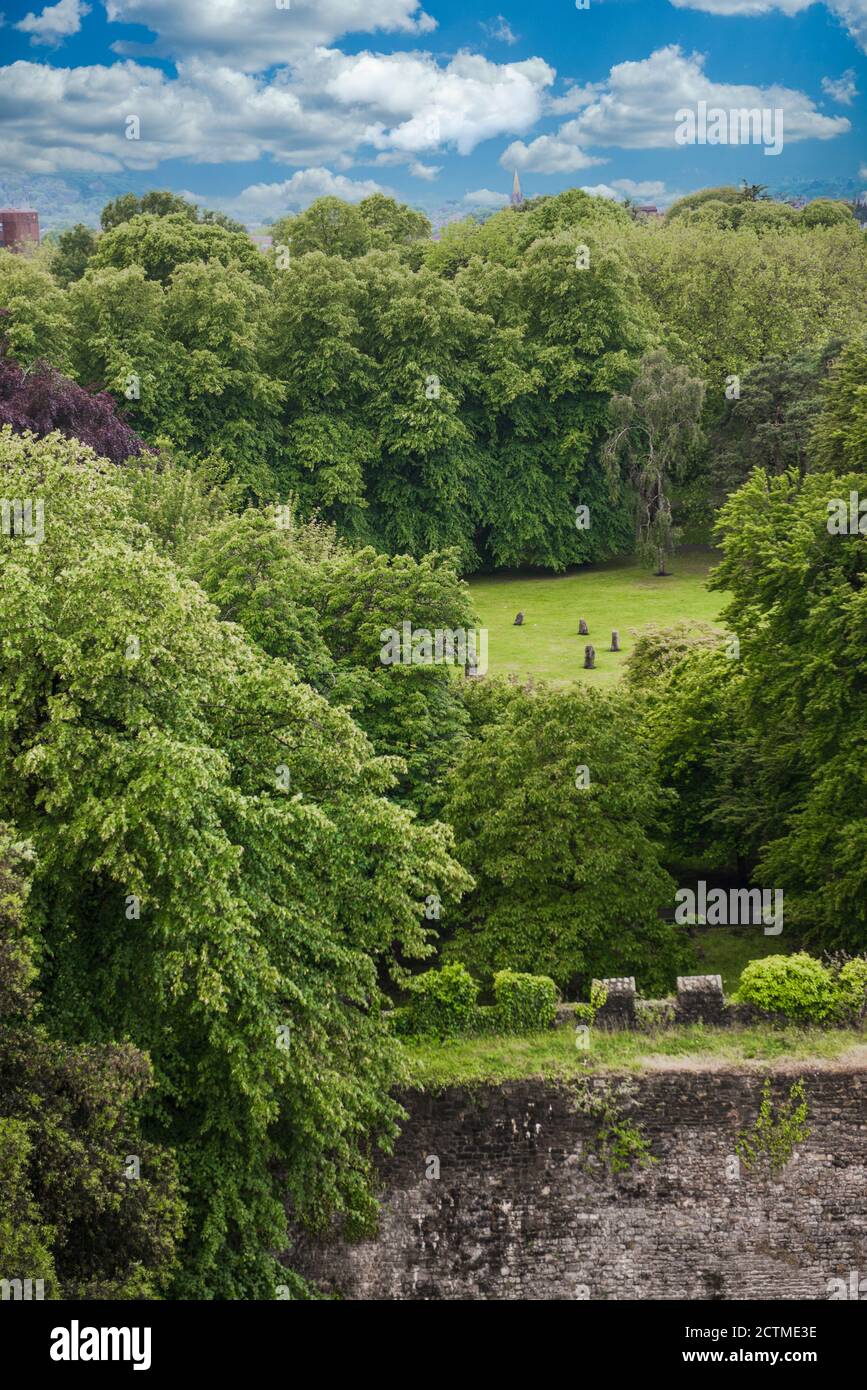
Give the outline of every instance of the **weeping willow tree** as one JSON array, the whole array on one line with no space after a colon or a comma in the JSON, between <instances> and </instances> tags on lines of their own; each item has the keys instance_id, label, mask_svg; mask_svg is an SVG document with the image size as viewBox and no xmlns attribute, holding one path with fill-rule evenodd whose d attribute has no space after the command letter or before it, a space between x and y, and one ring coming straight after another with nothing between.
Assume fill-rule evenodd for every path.
<instances>
[{"instance_id":1,"label":"weeping willow tree","mask_svg":"<svg viewBox=\"0 0 867 1390\"><path fill-rule=\"evenodd\" d=\"M609 405L609 416L613 428L603 448L603 458L613 482L630 484L635 494L635 531L638 554L647 565L655 565L657 575L666 575L666 562L674 552L681 533L674 524L670 496L670 483L683 477L687 463L702 439L700 420L704 396L704 382L690 375L687 368L673 362L664 348L646 353L628 394L614 394Z\"/></svg>"}]
</instances>

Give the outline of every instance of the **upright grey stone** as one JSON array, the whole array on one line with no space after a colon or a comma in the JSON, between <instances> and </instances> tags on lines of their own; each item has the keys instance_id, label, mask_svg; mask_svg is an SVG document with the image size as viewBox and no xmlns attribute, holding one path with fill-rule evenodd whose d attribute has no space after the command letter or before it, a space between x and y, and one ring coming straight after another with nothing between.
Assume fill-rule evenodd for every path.
<instances>
[{"instance_id":1,"label":"upright grey stone","mask_svg":"<svg viewBox=\"0 0 867 1390\"><path fill-rule=\"evenodd\" d=\"M591 644L585 645L585 652L584 669L595 669L595 647Z\"/></svg>"},{"instance_id":2,"label":"upright grey stone","mask_svg":"<svg viewBox=\"0 0 867 1390\"><path fill-rule=\"evenodd\" d=\"M689 1023L702 1022L710 1024L723 1024L726 1020L724 996L721 975L705 975L689 977L677 977L677 1023Z\"/></svg>"},{"instance_id":3,"label":"upright grey stone","mask_svg":"<svg viewBox=\"0 0 867 1390\"><path fill-rule=\"evenodd\" d=\"M636 989L634 977L613 977L599 981L594 980L594 986L601 986L606 992L606 1002L596 1011L595 1026L610 1030L631 1029L635 1024L635 999Z\"/></svg>"}]
</instances>

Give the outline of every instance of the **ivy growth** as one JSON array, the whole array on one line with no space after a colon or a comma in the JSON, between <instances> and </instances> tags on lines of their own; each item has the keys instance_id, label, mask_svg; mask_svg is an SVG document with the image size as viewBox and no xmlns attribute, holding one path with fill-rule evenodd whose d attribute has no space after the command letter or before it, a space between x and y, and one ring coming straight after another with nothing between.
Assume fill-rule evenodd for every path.
<instances>
[{"instance_id":1,"label":"ivy growth","mask_svg":"<svg viewBox=\"0 0 867 1390\"><path fill-rule=\"evenodd\" d=\"M636 1089L635 1084L628 1081L610 1083L606 1081L593 1081L589 1078L581 1078L573 1085L573 1102L575 1110L596 1122L596 1133L584 1145L582 1167L589 1176L600 1177L607 1173L613 1176L634 1168L643 1169L657 1162L650 1153L649 1144L640 1126L628 1122L626 1112L633 1102Z\"/></svg>"},{"instance_id":2,"label":"ivy growth","mask_svg":"<svg viewBox=\"0 0 867 1390\"><path fill-rule=\"evenodd\" d=\"M792 1156L796 1145L805 1141L811 1132L807 1124L808 1108L802 1077L791 1086L787 1100L775 1110L771 1092L771 1083L769 1077L764 1083L762 1099L755 1125L751 1131L742 1131L736 1142L736 1153L746 1169L768 1169L773 1177L782 1172Z\"/></svg>"}]
</instances>

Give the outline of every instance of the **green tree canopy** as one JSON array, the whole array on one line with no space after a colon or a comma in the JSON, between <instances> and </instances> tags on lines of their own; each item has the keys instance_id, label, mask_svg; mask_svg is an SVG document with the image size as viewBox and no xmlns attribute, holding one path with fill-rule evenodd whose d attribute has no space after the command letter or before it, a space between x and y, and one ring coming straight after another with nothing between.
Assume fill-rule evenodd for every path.
<instances>
[{"instance_id":1,"label":"green tree canopy","mask_svg":"<svg viewBox=\"0 0 867 1390\"><path fill-rule=\"evenodd\" d=\"M0 1265L5 1279L44 1279L46 1296L70 1299L156 1298L166 1291L174 1274L182 1220L182 1206L174 1157L163 1147L142 1137L136 1111L154 1084L150 1061L131 1045L74 1044L52 1036L37 1012L35 950L24 921L29 877L33 870L33 851L5 824L0 827L0 1193Z\"/></svg>"},{"instance_id":2,"label":"green tree canopy","mask_svg":"<svg viewBox=\"0 0 867 1390\"><path fill-rule=\"evenodd\" d=\"M152 1056L158 1085L148 1114L153 1137L175 1146L189 1206L182 1275L173 1287L177 1297L273 1297L277 1271L268 1252L285 1248L287 1199L301 1219L319 1223L336 1211L355 1229L371 1221L370 1154L394 1136L399 1109L390 1097L400 1055L382 1016L381 975L397 969L395 954L421 956L430 948L423 910L427 894L454 900L470 882L451 854L451 833L439 823L423 826L386 797L396 772L347 717L224 621L199 586L182 575L139 519L130 476L55 435L43 441L0 431L3 495L44 499L45 540L33 548L14 535L2 538L0 796L38 852L30 906L50 964L40 982L56 1026L91 1044L125 1036Z\"/></svg>"},{"instance_id":3,"label":"green tree canopy","mask_svg":"<svg viewBox=\"0 0 867 1390\"><path fill-rule=\"evenodd\" d=\"M443 924L457 928L446 952L483 974L503 968L548 974L562 987L588 986L592 976L634 975L645 992L667 991L684 956L677 932L658 915L673 896L673 883L657 861L656 838L661 834L665 808L636 710L626 698L575 686L565 690L542 689L505 702L500 715L468 743L450 778L446 815L455 828L459 854L476 879L476 888Z\"/></svg>"},{"instance_id":4,"label":"green tree canopy","mask_svg":"<svg viewBox=\"0 0 867 1390\"><path fill-rule=\"evenodd\" d=\"M140 213L118 223L102 235L90 263L96 269L140 265L148 278L167 283L173 271L186 262L216 260L225 265L233 263L260 284L268 280L268 263L246 233L229 230L213 222L200 224L181 211L163 216Z\"/></svg>"}]
</instances>

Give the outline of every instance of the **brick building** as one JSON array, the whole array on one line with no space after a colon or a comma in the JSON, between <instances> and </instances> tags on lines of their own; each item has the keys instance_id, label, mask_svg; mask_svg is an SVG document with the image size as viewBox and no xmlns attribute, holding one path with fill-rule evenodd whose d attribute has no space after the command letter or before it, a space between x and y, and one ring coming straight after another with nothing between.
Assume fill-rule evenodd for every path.
<instances>
[{"instance_id":1,"label":"brick building","mask_svg":"<svg viewBox=\"0 0 867 1390\"><path fill-rule=\"evenodd\" d=\"M31 209L0 209L0 246L13 250L22 248L28 244L38 244L40 239L38 213Z\"/></svg>"}]
</instances>

